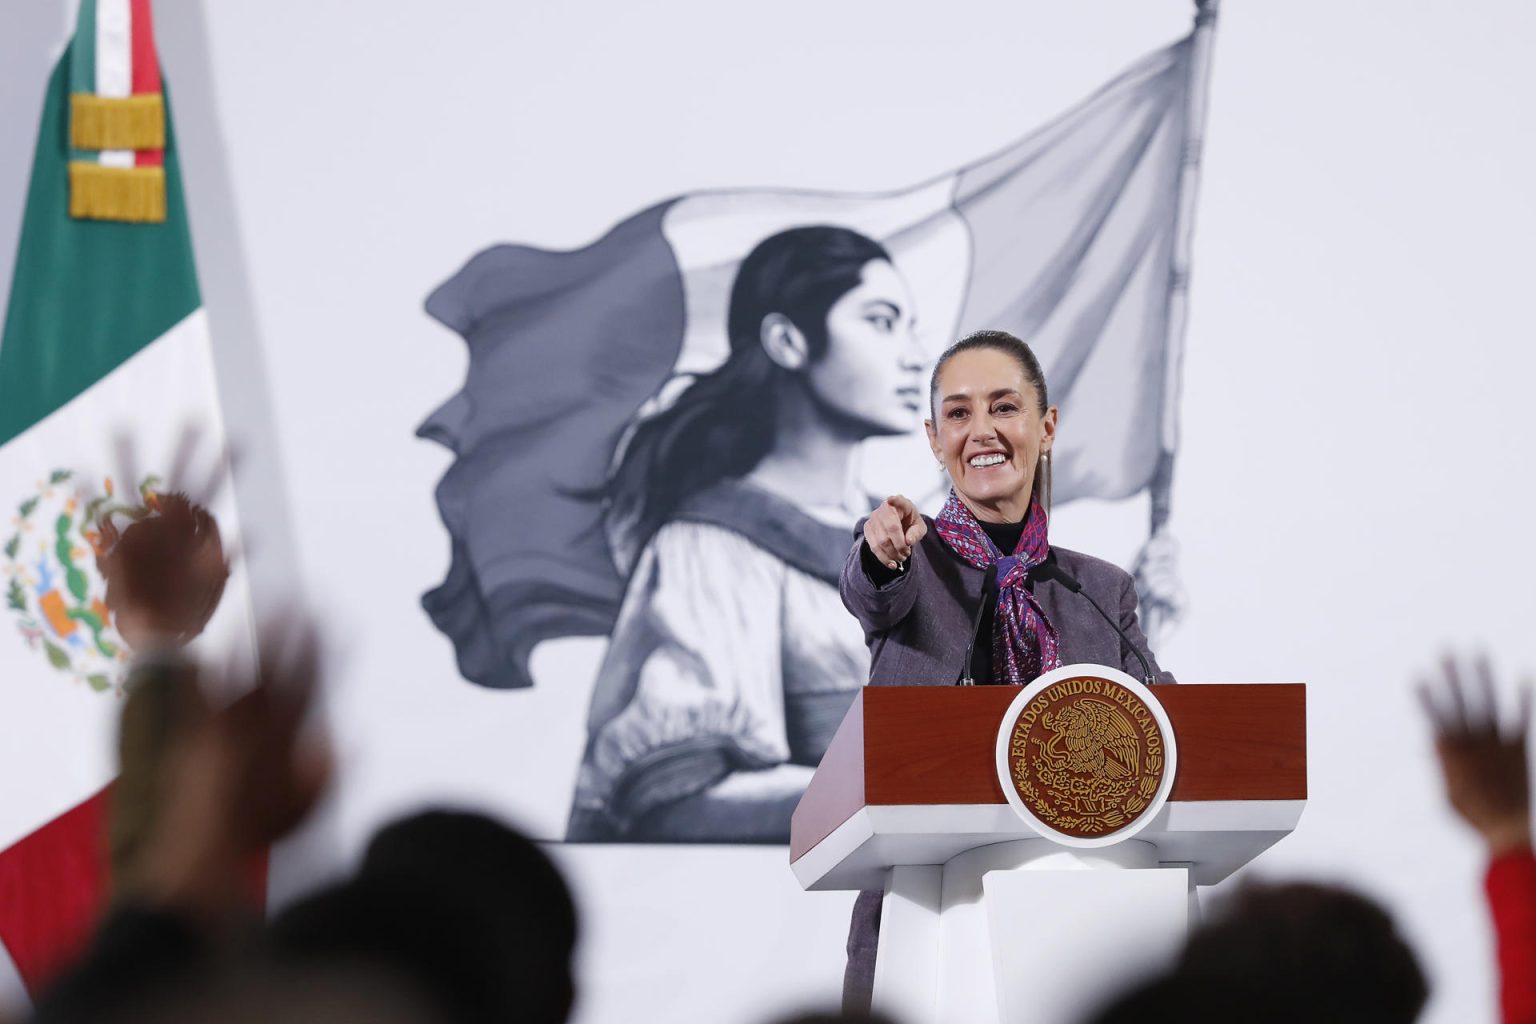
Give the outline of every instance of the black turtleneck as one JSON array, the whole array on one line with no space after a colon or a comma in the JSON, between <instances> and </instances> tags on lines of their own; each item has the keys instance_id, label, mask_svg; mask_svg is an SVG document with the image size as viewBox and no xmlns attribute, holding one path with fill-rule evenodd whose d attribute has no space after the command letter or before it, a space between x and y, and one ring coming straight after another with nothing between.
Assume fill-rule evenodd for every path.
<instances>
[{"instance_id":1,"label":"black turtleneck","mask_svg":"<svg viewBox=\"0 0 1536 1024\"><path fill-rule=\"evenodd\" d=\"M978 520L979 524L1000 552L1005 555L1012 554L1022 535L1026 520L1015 523L993 523Z\"/></svg>"}]
</instances>

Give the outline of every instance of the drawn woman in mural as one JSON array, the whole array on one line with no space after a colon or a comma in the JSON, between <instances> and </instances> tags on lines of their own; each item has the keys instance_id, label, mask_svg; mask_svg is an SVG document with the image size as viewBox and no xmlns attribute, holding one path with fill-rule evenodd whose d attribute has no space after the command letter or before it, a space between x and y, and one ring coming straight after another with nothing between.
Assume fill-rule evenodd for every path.
<instances>
[{"instance_id":1,"label":"drawn woman in mural","mask_svg":"<svg viewBox=\"0 0 1536 1024\"><path fill-rule=\"evenodd\" d=\"M883 246L849 229L821 226L790 229L766 239L742 262L732 288L728 315L729 357L716 371L698 378L673 405L643 422L625 445L610 482L607 524L611 548L628 578L626 593L596 685L567 838L574 841L784 842L792 810L868 670L863 633L841 607L836 585L856 519L869 508L850 480L849 463L860 440L912 430L921 416L923 355L913 330L913 303L906 283Z\"/></svg>"}]
</instances>

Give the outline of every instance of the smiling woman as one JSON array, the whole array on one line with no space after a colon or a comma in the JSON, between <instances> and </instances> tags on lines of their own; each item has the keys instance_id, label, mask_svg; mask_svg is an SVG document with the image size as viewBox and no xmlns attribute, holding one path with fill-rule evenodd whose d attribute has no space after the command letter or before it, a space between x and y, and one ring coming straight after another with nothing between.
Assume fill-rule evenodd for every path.
<instances>
[{"instance_id":1,"label":"smiling woman","mask_svg":"<svg viewBox=\"0 0 1536 1024\"><path fill-rule=\"evenodd\" d=\"M927 433L933 453L954 485L937 519L927 519L902 495L890 496L860 524L840 578L841 599L863 627L872 656L869 685L947 685L963 677L981 684L1023 685L1062 664L1100 663L1142 678L1144 656L1151 682L1172 683L1172 675L1158 669L1138 622L1136 589L1130 576L1113 564L1049 544L1050 456L1059 422L1038 360L1025 342L1003 331L979 331L959 341L941 356L931 377ZM880 919L881 893L860 893L851 925L845 999L849 1009L868 1008ZM972 659L965 656L972 635L979 637ZM1111 625L1094 607L1094 603L1116 619ZM1063 585L1065 574L1081 591Z\"/></svg>"}]
</instances>

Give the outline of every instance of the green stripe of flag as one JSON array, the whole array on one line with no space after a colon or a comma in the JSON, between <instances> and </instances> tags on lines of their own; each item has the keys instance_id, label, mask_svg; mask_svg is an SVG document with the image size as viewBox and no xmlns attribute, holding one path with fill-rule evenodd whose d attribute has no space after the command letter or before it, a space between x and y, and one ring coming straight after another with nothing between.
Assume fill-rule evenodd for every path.
<instances>
[{"instance_id":1,"label":"green stripe of flag","mask_svg":"<svg viewBox=\"0 0 1536 1024\"><path fill-rule=\"evenodd\" d=\"M74 94L96 94L96 22L97 0L81 0L71 49L75 59L66 59L69 70L69 93ZM69 159L97 161L99 151L86 151L71 149ZM65 132L68 139L69 116L66 111Z\"/></svg>"},{"instance_id":2,"label":"green stripe of flag","mask_svg":"<svg viewBox=\"0 0 1536 1024\"><path fill-rule=\"evenodd\" d=\"M81 0L77 18L72 50L77 59L70 63L69 84L70 92L96 94L96 22L97 0Z\"/></svg>"},{"instance_id":3,"label":"green stripe of flag","mask_svg":"<svg viewBox=\"0 0 1536 1024\"><path fill-rule=\"evenodd\" d=\"M50 77L0 349L0 444L4 444L84 391L201 306L168 97L165 166L167 217L164 223L141 224L72 219L68 214L68 95L74 58L84 52L81 33L66 51ZM145 402L163 401L163 396L145 395Z\"/></svg>"}]
</instances>

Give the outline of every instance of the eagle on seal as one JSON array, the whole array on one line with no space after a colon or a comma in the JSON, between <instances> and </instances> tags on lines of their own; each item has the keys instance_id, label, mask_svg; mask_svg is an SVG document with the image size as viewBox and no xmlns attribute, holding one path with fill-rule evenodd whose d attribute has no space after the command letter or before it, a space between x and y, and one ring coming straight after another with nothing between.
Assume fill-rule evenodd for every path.
<instances>
[{"instance_id":1,"label":"eagle on seal","mask_svg":"<svg viewBox=\"0 0 1536 1024\"><path fill-rule=\"evenodd\" d=\"M1054 732L1046 751L1062 759L1066 768L1072 772L1090 774L1097 780L1117 781L1134 774L1140 746L1134 726L1120 709L1106 701L1084 698L1045 718L1043 724ZM1058 745L1065 744L1065 752Z\"/></svg>"}]
</instances>

